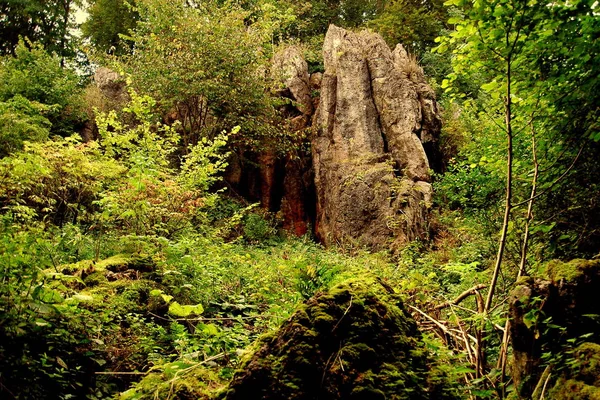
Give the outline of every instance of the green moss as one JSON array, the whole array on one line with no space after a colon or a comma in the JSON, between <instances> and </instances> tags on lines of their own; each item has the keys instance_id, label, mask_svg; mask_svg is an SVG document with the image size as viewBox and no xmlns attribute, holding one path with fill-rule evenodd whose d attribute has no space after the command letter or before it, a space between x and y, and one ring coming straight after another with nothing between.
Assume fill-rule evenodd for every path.
<instances>
[{"instance_id":1,"label":"green moss","mask_svg":"<svg viewBox=\"0 0 600 400\"><path fill-rule=\"evenodd\" d=\"M83 260L76 263L61 265L59 270L64 274L81 276L82 271L89 270L94 268L94 262L91 260Z\"/></svg>"},{"instance_id":2,"label":"green moss","mask_svg":"<svg viewBox=\"0 0 600 400\"><path fill-rule=\"evenodd\" d=\"M555 260L551 261L546 264L546 274L551 280L557 282L561 280L573 281L584 275L592 273L600 268L600 260L595 260L576 259L566 262Z\"/></svg>"},{"instance_id":3,"label":"green moss","mask_svg":"<svg viewBox=\"0 0 600 400\"><path fill-rule=\"evenodd\" d=\"M91 286L87 289L80 292L80 294L93 297L95 301L87 305L92 309L110 309L114 313L128 314L132 312L145 314L148 309L150 298L149 292L157 286L155 282L143 279L134 281L128 280L121 280L113 282L108 282L104 281L101 285Z\"/></svg>"},{"instance_id":4,"label":"green moss","mask_svg":"<svg viewBox=\"0 0 600 400\"><path fill-rule=\"evenodd\" d=\"M588 385L581 381L573 379L566 380L561 378L556 385L548 394L548 398L552 399L571 400L600 400L600 387Z\"/></svg>"},{"instance_id":5,"label":"green moss","mask_svg":"<svg viewBox=\"0 0 600 400\"><path fill-rule=\"evenodd\" d=\"M568 400L596 400L600 399L600 345L595 343L584 343L576 348L573 354L574 359L570 368L566 370L549 393L549 398L563 399Z\"/></svg>"},{"instance_id":6,"label":"green moss","mask_svg":"<svg viewBox=\"0 0 600 400\"><path fill-rule=\"evenodd\" d=\"M308 300L277 332L261 339L254 347L254 352L245 358L241 368L235 376L229 388L221 397L229 400L254 398L271 399L434 399L428 393L443 393L429 386L428 364L415 323L404 309L399 297L371 278L366 278L349 280ZM434 397L441 399L452 397L444 395ZM435 384L443 384L441 377Z\"/></svg>"},{"instance_id":7,"label":"green moss","mask_svg":"<svg viewBox=\"0 0 600 400\"><path fill-rule=\"evenodd\" d=\"M533 284L534 280L534 278L530 276L522 276L515 282L515 286L530 286Z\"/></svg>"},{"instance_id":8,"label":"green moss","mask_svg":"<svg viewBox=\"0 0 600 400\"><path fill-rule=\"evenodd\" d=\"M102 271L110 268L108 267L122 266L126 266L130 261L130 256L122 254L117 254L106 259L98 261L96 265L97 270Z\"/></svg>"},{"instance_id":9,"label":"green moss","mask_svg":"<svg viewBox=\"0 0 600 400\"><path fill-rule=\"evenodd\" d=\"M97 271L89 275L83 279L84 284L88 287L91 287L105 284L109 283L104 273L105 272Z\"/></svg>"},{"instance_id":10,"label":"green moss","mask_svg":"<svg viewBox=\"0 0 600 400\"><path fill-rule=\"evenodd\" d=\"M209 369L198 363L189 363L181 361L177 361L172 363L168 363L155 368L155 372L149 374L131 388L119 396L119 400L137 400L154 399L158 398L163 399L176 399L185 400L210 399L215 391L221 388L224 383L217 373Z\"/></svg>"}]
</instances>

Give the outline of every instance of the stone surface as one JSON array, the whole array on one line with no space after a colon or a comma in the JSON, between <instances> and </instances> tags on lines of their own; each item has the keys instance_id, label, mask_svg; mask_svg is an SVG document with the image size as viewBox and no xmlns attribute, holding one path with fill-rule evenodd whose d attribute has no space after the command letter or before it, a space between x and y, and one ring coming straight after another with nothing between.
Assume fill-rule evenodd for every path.
<instances>
[{"instance_id":1,"label":"stone surface","mask_svg":"<svg viewBox=\"0 0 600 400\"><path fill-rule=\"evenodd\" d=\"M296 102L298 110L304 114L310 116L313 112L310 84L307 64L300 49L294 46L290 46L275 54L272 63L273 78L277 81L279 81L288 89L291 94L292 100Z\"/></svg>"},{"instance_id":2,"label":"stone surface","mask_svg":"<svg viewBox=\"0 0 600 400\"><path fill-rule=\"evenodd\" d=\"M126 103L129 99L126 89L126 83L124 78L116 72L106 67L101 67L96 70L93 78L96 85L100 90L102 94L112 101Z\"/></svg>"},{"instance_id":3,"label":"stone surface","mask_svg":"<svg viewBox=\"0 0 600 400\"><path fill-rule=\"evenodd\" d=\"M326 244L350 244L380 249L393 248L408 241L428 236L428 217L432 191L430 183L429 162L421 138L436 138L439 133L439 119L433 93L424 81L417 84L410 79L400 66L409 59L407 54L403 62L401 47L394 54L380 36L366 31L355 33L330 25L323 49L325 70L321 80L320 100L316 121L316 134L312 146L317 202L316 234Z\"/></svg>"},{"instance_id":4,"label":"stone surface","mask_svg":"<svg viewBox=\"0 0 600 400\"><path fill-rule=\"evenodd\" d=\"M312 168L310 156L302 151L302 143L298 143L299 150L291 151L285 156L281 165L283 177L281 195L281 210L284 228L289 232L298 236L304 235L308 232L311 219L311 211L314 207L310 203L314 203L314 194L312 178ZM287 97L294 102L282 111L288 122L288 129L302 137L301 132L310 127L314 110L311 94L313 82L308 73L308 66L299 48L291 45L274 55L272 69L274 78L282 84L285 89L279 92L283 97Z\"/></svg>"}]
</instances>

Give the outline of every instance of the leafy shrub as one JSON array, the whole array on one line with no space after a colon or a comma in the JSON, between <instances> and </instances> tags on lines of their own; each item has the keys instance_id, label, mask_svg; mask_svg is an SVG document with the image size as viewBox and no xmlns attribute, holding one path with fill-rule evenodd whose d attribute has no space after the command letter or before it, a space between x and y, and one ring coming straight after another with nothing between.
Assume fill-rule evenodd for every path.
<instances>
[{"instance_id":1,"label":"leafy shrub","mask_svg":"<svg viewBox=\"0 0 600 400\"><path fill-rule=\"evenodd\" d=\"M259 214L255 213L249 213L244 219L243 228L244 236L249 242L255 243L262 242L273 237L276 232L276 230L270 222L266 218Z\"/></svg>"},{"instance_id":2,"label":"leafy shrub","mask_svg":"<svg viewBox=\"0 0 600 400\"><path fill-rule=\"evenodd\" d=\"M74 137L41 143L32 143L26 144L24 151L0 160L0 204L6 209L12 210L14 216L22 215L27 210L28 215L52 222L59 225L69 222L74 222L92 212L96 207L94 202L98 200L101 192L116 182L125 169L116 162L103 156L96 143L82 144Z\"/></svg>"},{"instance_id":3,"label":"leafy shrub","mask_svg":"<svg viewBox=\"0 0 600 400\"><path fill-rule=\"evenodd\" d=\"M16 50L16 57L8 56L0 61L0 102L8 102L12 99L19 96L28 100L33 104L42 104L46 108L38 115L46 117L51 124L50 132L64 136L71 135L83 117L81 108L79 80L75 73L67 68L61 67L61 61L59 57L47 54L40 45L31 45L30 49L21 41Z\"/></svg>"},{"instance_id":4,"label":"leafy shrub","mask_svg":"<svg viewBox=\"0 0 600 400\"><path fill-rule=\"evenodd\" d=\"M139 235L159 235L169 237L191 226L192 221L201 225L205 223L200 211L214 203L216 196L208 193L209 187L218 179L218 175L227 165L225 161L227 155L220 151L227 141L227 136L223 133L211 141L204 139L189 149L189 153L185 156L178 175L171 167L171 156L176 152L179 139L175 127L159 123L153 112L155 102L151 97L139 95L130 90L131 103L122 110L130 117L120 119L116 112L102 113L97 117L102 149L107 156L114 157L127 167L127 178L114 190L105 192L102 199L99 203L103 210L102 220L127 232ZM136 121L133 125L123 122L124 119Z\"/></svg>"},{"instance_id":5,"label":"leafy shrub","mask_svg":"<svg viewBox=\"0 0 600 400\"><path fill-rule=\"evenodd\" d=\"M44 116L50 111L51 107L35 102L30 101L20 95L17 95L5 102L0 102L0 158L22 149L24 141L37 142L41 142L48 138L51 125L49 120Z\"/></svg>"}]
</instances>

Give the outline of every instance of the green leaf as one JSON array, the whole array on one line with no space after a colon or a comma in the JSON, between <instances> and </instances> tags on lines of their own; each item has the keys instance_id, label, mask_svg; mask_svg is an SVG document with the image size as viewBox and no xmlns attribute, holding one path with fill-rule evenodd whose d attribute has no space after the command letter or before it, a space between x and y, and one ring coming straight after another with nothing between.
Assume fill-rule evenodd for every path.
<instances>
[{"instance_id":1,"label":"green leaf","mask_svg":"<svg viewBox=\"0 0 600 400\"><path fill-rule=\"evenodd\" d=\"M191 315L199 315L203 313L204 310L201 304L193 305L181 305L175 301L170 304L168 312L171 316L185 318Z\"/></svg>"},{"instance_id":2,"label":"green leaf","mask_svg":"<svg viewBox=\"0 0 600 400\"><path fill-rule=\"evenodd\" d=\"M57 355L56 360L56 361L62 368L67 369L68 369L68 367L66 363L59 357Z\"/></svg>"}]
</instances>

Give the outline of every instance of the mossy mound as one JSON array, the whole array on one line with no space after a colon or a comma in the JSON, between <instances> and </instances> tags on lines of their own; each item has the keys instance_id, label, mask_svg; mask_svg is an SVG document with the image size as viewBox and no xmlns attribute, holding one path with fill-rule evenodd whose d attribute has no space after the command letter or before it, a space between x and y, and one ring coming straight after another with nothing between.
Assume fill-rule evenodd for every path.
<instances>
[{"instance_id":1,"label":"mossy mound","mask_svg":"<svg viewBox=\"0 0 600 400\"><path fill-rule=\"evenodd\" d=\"M215 390L219 388L224 384L223 380L213 371L196 362L182 360L164 364L159 367L155 367L152 372L147 375L132 388L120 394L117 400L135 400L158 399L187 400L206 400L211 399Z\"/></svg>"},{"instance_id":2,"label":"mossy mound","mask_svg":"<svg viewBox=\"0 0 600 400\"><path fill-rule=\"evenodd\" d=\"M574 358L572 368L568 368L548 394L548 398L554 399L573 400L596 400L600 399L600 345L593 343L584 343L574 350Z\"/></svg>"},{"instance_id":3,"label":"mossy mound","mask_svg":"<svg viewBox=\"0 0 600 400\"><path fill-rule=\"evenodd\" d=\"M414 321L404 309L399 297L376 281L356 279L340 284L326 293L318 294L306 302L277 332L258 341L255 352L245 360L228 389L221 397L228 400L257 398L264 399L370 399L440 399L447 398L439 388L430 387L428 383L428 363L420 341L421 337Z\"/></svg>"}]
</instances>

